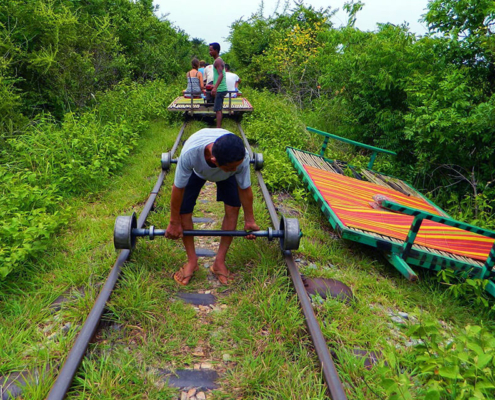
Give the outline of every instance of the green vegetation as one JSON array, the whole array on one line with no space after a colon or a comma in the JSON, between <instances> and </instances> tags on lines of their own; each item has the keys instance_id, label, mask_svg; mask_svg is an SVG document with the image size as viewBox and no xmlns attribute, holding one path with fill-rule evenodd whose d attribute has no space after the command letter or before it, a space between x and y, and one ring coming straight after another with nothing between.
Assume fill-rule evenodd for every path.
<instances>
[{"instance_id":1,"label":"green vegetation","mask_svg":"<svg viewBox=\"0 0 495 400\"><path fill-rule=\"evenodd\" d=\"M212 399L244 398L249 399L326 399L317 360L277 245L264 240L248 241L235 239L227 263L238 277L230 288L220 286L204 266L212 261L204 258L189 287L179 289L170 276L187 259L180 243L158 238L154 241L140 239L104 315L107 323L91 346L71 389L69 398L132 398L177 399L177 391L168 387L159 374L160 369L191 368L206 361L221 373L220 388L211 394ZM392 398L396 389L415 398L422 398L431 389L429 382L433 378L442 396L453 384L474 389L474 380L491 383L491 377L476 356L472 342L487 350L493 324L485 324L483 335L465 339L464 325L481 326L489 315L477 306L456 297L426 272L420 272L421 280L417 286L407 283L376 251L354 243L339 240L326 229L327 222L314 202L294 199L291 195L282 192L274 195L275 204L283 214L297 215L305 234L299 251L294 254L302 273L308 276L338 279L348 284L356 294L357 300L347 305L330 299L321 302L315 297L315 312L330 347L337 354L336 365L349 397L362 400ZM158 176L160 153L171 147L180 126L161 120L150 123L123 168L103 187L93 189L92 196L74 197L67 204L73 211L70 227L63 228L38 260L28 263L22 272L12 272L0 286L0 357L3 361L0 373L52 366L66 355L91 307L113 263L114 255L111 233L116 216L140 211ZM468 366L459 365L463 381L425 372L432 363L440 368L449 368L462 354L460 345L470 347L469 359L479 367L474 378L467 373ZM209 290L219 298L213 310L196 309L177 300L174 295L179 291ZM204 229L218 229L221 221L222 205L214 202L214 186L206 186L204 194L195 215L214 218L215 222ZM174 174L168 174L149 224L165 226L168 220L170 189ZM24 396L34 400L45 398L54 378L51 374L41 385L29 385ZM364 360L351 353L356 348L381 353L379 364L369 370L363 367ZM255 184L255 216L261 227L269 226L269 217ZM440 359L420 345L419 338L432 349L454 339L455 345L442 351ZM64 292L69 299L58 312L51 312L48 305ZM390 314L406 311L410 319L398 324L392 321ZM186 128L185 137L206 125L196 122ZM201 247L215 247L214 239L201 243ZM489 397L492 389L487 385L479 389ZM226 128L236 132L236 126L226 119ZM263 99L253 104L262 112Z\"/></svg>"},{"instance_id":2,"label":"green vegetation","mask_svg":"<svg viewBox=\"0 0 495 400\"><path fill-rule=\"evenodd\" d=\"M235 22L231 27L231 47L229 58L251 85L284 95L300 109L306 124L316 128L398 152L393 168L389 172L404 178L427 192L456 216L466 218L468 222L489 221L487 226L494 227L492 214L495 174L493 139L494 135L494 55L493 21L495 13L492 2L487 0L464 1L436 0L429 3L424 19L431 33L418 38L405 27L382 23L375 32L363 32L353 26L363 4L358 1L346 5L350 17L346 27L335 29L330 24L331 9L316 10L303 4L268 17L259 12L249 19Z\"/></svg>"},{"instance_id":3,"label":"green vegetation","mask_svg":"<svg viewBox=\"0 0 495 400\"><path fill-rule=\"evenodd\" d=\"M101 185L90 195L65 198L65 207L71 210L70 226L65 227L47 243L44 252L36 259L26 259L24 268L15 270L0 284L1 314L0 343L0 375L32 368L56 365L60 357L66 355L80 328L79 324L85 320L114 261L115 253L110 238L116 215L126 214L133 209L140 212L139 204L145 200L154 186L162 149L171 147L180 126L162 121L149 123L149 128L144 131L137 146L132 152L137 158L127 158L127 171L117 171L116 176ZM27 391L25 398L44 398L54 380L50 378L43 382L41 389L35 385ZM71 300L58 312L50 311L49 306L62 293ZM190 129L198 129L193 125Z\"/></svg>"},{"instance_id":4,"label":"green vegetation","mask_svg":"<svg viewBox=\"0 0 495 400\"><path fill-rule=\"evenodd\" d=\"M1 154L5 164L0 167L3 194L0 198L0 213L3 223L0 229L0 238L2 245L0 252L0 278L23 265L32 257L47 249L49 239L58 228L67 222L69 209L64 204L71 195L89 193L98 189L122 164L136 144L139 137L149 126L150 119L165 115L167 106L177 92L177 85L166 86L163 81L158 80L144 85L120 84L107 93L96 94L97 104L91 110L79 115L71 113L65 115L63 121L58 123L48 116L42 116L12 138L6 139Z\"/></svg>"},{"instance_id":5,"label":"green vegetation","mask_svg":"<svg viewBox=\"0 0 495 400\"><path fill-rule=\"evenodd\" d=\"M75 0L50 1L36 0L27 2L16 0L5 0L0 6L0 35L2 39L0 73L3 91L13 90L20 95L21 102L18 111L30 118L42 110L48 110L61 119L66 112L90 105L93 96L112 87L123 79L144 80L160 78L170 82L187 67L192 48L187 36L177 30L166 20L160 20L153 14L154 8L150 0L132 2L127 0L82 2Z\"/></svg>"},{"instance_id":6,"label":"green vegetation","mask_svg":"<svg viewBox=\"0 0 495 400\"><path fill-rule=\"evenodd\" d=\"M314 309L350 399L487 399L495 397L493 302L484 291L483 282L468 279L460 283L456 275L441 270L440 278L420 269L420 283L414 286L405 281L376 250L338 239L317 205L306 193L285 154L286 145L316 152L321 139L303 129L307 125L398 152L398 157L379 156L375 169L405 178L439 202L451 215L487 228L494 229L494 80L493 1L433 0L424 18L433 35L418 38L404 26L380 25L375 32L361 32L353 26L363 5L360 1L346 4L350 22L337 30L330 24L331 9L316 10L300 4L267 18L260 13L231 25L231 50L225 57L251 87L242 89L254 106L254 112L243 119L243 127L251 143L265 154L264 176L280 213L298 217L304 232L301 248L294 254L303 275L337 279L350 285L357 298L349 304L314 297ZM207 46L154 15L152 1L3 0L0 7L0 279L0 376L16 371L53 368L65 358L112 265L114 256L111 233L116 216L140 211L159 173L159 155L171 146L179 129L178 117L166 112L166 107L183 86L181 75L188 70L191 56L207 59ZM235 240L226 262L238 276L231 288L221 287L208 271L206 258L185 291L208 290L218 297L213 309L196 309L175 299L178 289L170 275L186 260L181 244L159 238L153 242L140 240L108 306L105 326L91 346L74 382L68 398L122 398L177 399L177 391L168 387L158 372L162 369L192 368L206 361L221 374L220 386L208 399L324 399L326 395L317 360L276 243ZM169 173L149 222L161 227L167 225L172 177ZM215 203L209 185L195 215L215 218L212 229L220 227L221 204ZM336 145L328 149L329 156L365 166L366 154L351 153L348 146ZM50 372L40 384L27 385L24 398L44 399L55 378ZM269 226L268 216L256 187L255 215L261 227ZM368 370L354 349L377 352L379 363ZM60 294L69 298L57 312L48 307ZM196 121L187 127L184 137L208 125ZM235 132L237 127L226 119L225 127ZM215 248L215 238L201 245Z\"/></svg>"},{"instance_id":7,"label":"green vegetation","mask_svg":"<svg viewBox=\"0 0 495 400\"><path fill-rule=\"evenodd\" d=\"M412 325L407 334L418 339L418 344L414 349L411 355L411 374L407 373L400 374L394 379L384 379L383 384L392 399L413 399L415 390L410 378L415 375L429 384L424 394L426 399L452 398L457 399L487 399L492 397L495 389L495 382L491 370L494 364L495 346L495 336L486 328L479 326L468 326L454 337L450 337L435 324L429 323Z\"/></svg>"},{"instance_id":8,"label":"green vegetation","mask_svg":"<svg viewBox=\"0 0 495 400\"><path fill-rule=\"evenodd\" d=\"M180 88L173 81L186 69L193 54L204 54L208 47L200 40L189 41L187 35L153 14L154 8L150 0L132 1L29 1L7 0L0 4L0 160L0 215L2 222L0 229L0 280L47 248L49 238L69 219L70 211L64 206L70 196L90 193L102 186L115 171L119 169L153 118L164 117L166 108Z\"/></svg>"}]
</instances>

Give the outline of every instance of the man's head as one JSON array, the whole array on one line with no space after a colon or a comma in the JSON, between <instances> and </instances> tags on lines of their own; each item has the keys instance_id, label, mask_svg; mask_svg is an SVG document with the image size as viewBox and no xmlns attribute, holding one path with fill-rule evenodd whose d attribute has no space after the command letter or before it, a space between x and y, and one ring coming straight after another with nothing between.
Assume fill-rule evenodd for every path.
<instances>
[{"instance_id":1,"label":"man's head","mask_svg":"<svg viewBox=\"0 0 495 400\"><path fill-rule=\"evenodd\" d=\"M209 44L209 54L213 57L215 58L219 56L220 51L220 47L219 43L215 42Z\"/></svg>"},{"instance_id":2,"label":"man's head","mask_svg":"<svg viewBox=\"0 0 495 400\"><path fill-rule=\"evenodd\" d=\"M206 66L206 62L203 60L202 59L199 63L200 68L204 68Z\"/></svg>"},{"instance_id":3,"label":"man's head","mask_svg":"<svg viewBox=\"0 0 495 400\"><path fill-rule=\"evenodd\" d=\"M242 139L233 134L229 133L218 138L214 143L212 149L212 156L211 161L221 169L226 172L231 172L236 171L237 167L243 162L245 155L245 148Z\"/></svg>"},{"instance_id":4,"label":"man's head","mask_svg":"<svg viewBox=\"0 0 495 400\"><path fill-rule=\"evenodd\" d=\"M230 65L229 64L225 64L225 70L228 72L230 72Z\"/></svg>"}]
</instances>

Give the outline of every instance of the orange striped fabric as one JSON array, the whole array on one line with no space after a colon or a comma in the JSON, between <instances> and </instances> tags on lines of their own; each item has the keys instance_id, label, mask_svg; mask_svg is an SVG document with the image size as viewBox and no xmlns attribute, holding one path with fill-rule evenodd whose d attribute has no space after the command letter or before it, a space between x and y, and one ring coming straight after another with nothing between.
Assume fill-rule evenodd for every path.
<instances>
[{"instance_id":1,"label":"orange striped fabric","mask_svg":"<svg viewBox=\"0 0 495 400\"><path fill-rule=\"evenodd\" d=\"M405 241L414 217L407 215L384 210L373 209L369 203L373 202L373 196L379 194L387 195L391 201L434 214L441 215L435 207L423 199L414 197L409 197L399 192L378 185L318 169L304 164L306 171L328 204L343 224L347 226L373 232ZM485 261L493 245L494 240L483 236L431 221L424 220L414 243L426 247Z\"/></svg>"}]
</instances>

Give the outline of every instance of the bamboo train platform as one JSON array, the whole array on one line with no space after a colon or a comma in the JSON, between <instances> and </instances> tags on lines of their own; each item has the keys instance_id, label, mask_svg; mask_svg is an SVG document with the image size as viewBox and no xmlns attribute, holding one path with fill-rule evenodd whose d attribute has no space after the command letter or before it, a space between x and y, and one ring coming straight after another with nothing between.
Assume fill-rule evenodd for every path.
<instances>
[{"instance_id":1,"label":"bamboo train platform","mask_svg":"<svg viewBox=\"0 0 495 400\"><path fill-rule=\"evenodd\" d=\"M191 114L216 114L213 110L214 103L207 103L203 98L187 98L183 96L179 96L167 107L168 111L177 112L185 112ZM253 111L253 107L249 101L244 97L229 98L228 96L224 98L223 109L223 114L227 114L230 115Z\"/></svg>"},{"instance_id":2,"label":"bamboo train platform","mask_svg":"<svg viewBox=\"0 0 495 400\"><path fill-rule=\"evenodd\" d=\"M387 259L401 274L412 282L419 278L410 266L422 267L431 270L451 269L462 276L488 280L486 290L495 298L495 232L454 220L444 211L407 183L399 179L373 171L373 163L379 153L395 155L394 152L357 142L308 127L308 131L317 133L325 137L319 155L288 146L287 153L298 173L334 229L343 238L375 247L384 252ZM327 159L324 155L329 139L339 140L371 151L372 155L368 167L358 170L342 161Z\"/></svg>"}]
</instances>

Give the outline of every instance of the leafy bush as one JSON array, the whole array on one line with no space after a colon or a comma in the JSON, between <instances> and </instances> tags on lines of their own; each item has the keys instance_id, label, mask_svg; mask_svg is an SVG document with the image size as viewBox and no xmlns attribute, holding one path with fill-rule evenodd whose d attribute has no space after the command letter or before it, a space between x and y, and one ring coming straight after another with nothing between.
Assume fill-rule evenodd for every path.
<instances>
[{"instance_id":1,"label":"leafy bush","mask_svg":"<svg viewBox=\"0 0 495 400\"><path fill-rule=\"evenodd\" d=\"M0 238L2 245L0 252L0 279L5 278L11 271L19 269L27 260L47 247L49 237L68 220L68 210L64 208L63 199L71 195L99 188L123 163L148 125L150 119L163 116L169 103L177 92L177 86L167 86L161 81L155 81L145 85L121 84L115 90L95 96L98 102L95 108L80 115L69 113L65 115L63 122L59 124L49 115L41 116L21 134L6 140L7 145L0 154L3 164L0 168L0 216L2 223L0 227Z\"/></svg>"},{"instance_id":2,"label":"leafy bush","mask_svg":"<svg viewBox=\"0 0 495 400\"><path fill-rule=\"evenodd\" d=\"M67 221L65 212L60 210L61 197L58 193L58 189L55 185L39 186L36 174L30 171L22 171L15 173L9 172L6 167L0 165L0 222L0 240L2 244L0 248L0 279L4 279L11 271L16 269L29 258L44 250L47 246L47 239L62 225Z\"/></svg>"},{"instance_id":3,"label":"leafy bush","mask_svg":"<svg viewBox=\"0 0 495 400\"><path fill-rule=\"evenodd\" d=\"M285 96L304 111L310 125L322 130L394 151L398 154L389 173L411 181L427 191L432 191L442 204L453 193L460 199L468 192L473 202L477 203L481 192L490 200L495 180L494 147L490 145L494 136L495 56L495 36L493 32L495 9L491 0L462 1L450 0L433 0L428 5L429 9L424 18L432 34L419 37L410 32L407 25L380 24L375 32L363 32L353 26L363 2L348 2L343 8L350 14L347 27L333 29L327 18L332 15L329 9L316 10L299 3L269 17L264 17L261 11L247 20L240 20L232 24L230 38L232 45L229 56L249 83Z\"/></svg>"},{"instance_id":4,"label":"leafy bush","mask_svg":"<svg viewBox=\"0 0 495 400\"><path fill-rule=\"evenodd\" d=\"M114 90L101 94L101 99L96 108L79 116L72 113L66 114L62 123L58 124L49 116L44 116L22 134L8 140L12 153L17 155L13 161L18 168L30 170L37 174L43 183L56 183L58 188L66 193L74 193L87 189L105 179L114 171L118 169L148 125L150 118L163 115L172 96L174 87L164 90L165 84L159 80L147 85L121 84Z\"/></svg>"},{"instance_id":5,"label":"leafy bush","mask_svg":"<svg viewBox=\"0 0 495 400\"><path fill-rule=\"evenodd\" d=\"M182 118L180 113L171 113L166 110L168 106L181 90L184 82L180 80L173 82L169 82L157 80L144 85L133 82L123 82L116 86L111 90L104 93L97 94L95 98L96 102L98 116L103 122L110 121L116 123L123 120L130 121L147 121L154 118L164 118L171 122L180 120Z\"/></svg>"},{"instance_id":6,"label":"leafy bush","mask_svg":"<svg viewBox=\"0 0 495 400\"><path fill-rule=\"evenodd\" d=\"M260 92L253 90L244 90L245 95L253 105L254 110L251 114L244 117L243 123L247 137L258 145L264 151L265 165L263 172L267 186L273 190L291 190L299 184L299 179L285 152L286 145L304 149L308 146L310 136L307 132L296 107L279 96L270 93L266 91Z\"/></svg>"},{"instance_id":7,"label":"leafy bush","mask_svg":"<svg viewBox=\"0 0 495 400\"><path fill-rule=\"evenodd\" d=\"M21 112L21 99L18 93L15 92L14 85L14 80L1 75L1 65L0 67L0 146L2 139L2 133L10 135L26 122Z\"/></svg>"},{"instance_id":8,"label":"leafy bush","mask_svg":"<svg viewBox=\"0 0 495 400\"><path fill-rule=\"evenodd\" d=\"M414 367L412 371L400 373L392 377L388 375L383 382L383 386L389 395L388 399L412 399L409 389L413 384L427 387L424 391L424 399L432 400L449 399L463 400L474 399L492 399L495 395L495 379L492 370L495 365L495 337L486 327L478 326L468 326L458 335L448 338L436 324L431 323L413 325L407 333L412 337L418 339L418 345L414 347L411 357L414 361Z\"/></svg>"},{"instance_id":9,"label":"leafy bush","mask_svg":"<svg viewBox=\"0 0 495 400\"><path fill-rule=\"evenodd\" d=\"M166 19L157 17L151 0L132 1L128 0L75 1L15 0L3 0L0 4L0 59L7 60L5 74L16 78L15 87L21 91L25 115L42 110L49 111L60 120L65 113L87 105L98 91L107 90L124 79L147 80L161 79L171 82L188 67L190 61L191 43L185 33L172 26ZM3 66L0 60L0 72Z\"/></svg>"},{"instance_id":10,"label":"leafy bush","mask_svg":"<svg viewBox=\"0 0 495 400\"><path fill-rule=\"evenodd\" d=\"M22 135L8 141L15 153L19 155L16 161L19 167L28 169L37 175L39 180L44 184L55 183L59 189L65 192L78 192L88 188L92 184L108 177L110 172L121 166L121 162L134 146L141 130L141 126L132 127L124 122L100 124L95 112L89 112L79 117L68 113L59 127L50 117L41 118L38 124L32 127Z\"/></svg>"}]
</instances>

